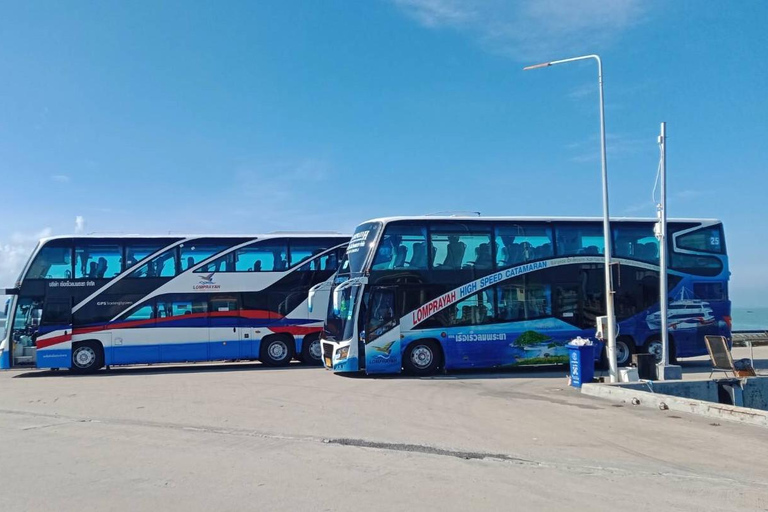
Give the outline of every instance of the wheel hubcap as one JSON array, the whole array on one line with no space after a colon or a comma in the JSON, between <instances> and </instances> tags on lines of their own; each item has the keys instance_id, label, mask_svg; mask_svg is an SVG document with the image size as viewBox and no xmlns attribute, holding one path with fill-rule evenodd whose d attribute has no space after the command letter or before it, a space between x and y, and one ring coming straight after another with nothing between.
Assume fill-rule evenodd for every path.
<instances>
[{"instance_id":1,"label":"wheel hubcap","mask_svg":"<svg viewBox=\"0 0 768 512\"><path fill-rule=\"evenodd\" d=\"M662 352L662 346L660 342L654 341L649 344L648 349L648 353L653 354L657 362L661 362Z\"/></svg>"},{"instance_id":2,"label":"wheel hubcap","mask_svg":"<svg viewBox=\"0 0 768 512\"><path fill-rule=\"evenodd\" d=\"M280 361L286 358L288 353L288 349L286 344L281 341L277 341L270 344L268 348L268 354L273 360Z\"/></svg>"},{"instance_id":3,"label":"wheel hubcap","mask_svg":"<svg viewBox=\"0 0 768 512\"><path fill-rule=\"evenodd\" d=\"M414 366L420 369L426 368L430 366L432 362L434 357L432 351L429 347L422 345L415 347L411 354L410 359Z\"/></svg>"},{"instance_id":4,"label":"wheel hubcap","mask_svg":"<svg viewBox=\"0 0 768 512\"><path fill-rule=\"evenodd\" d=\"M91 366L94 362L96 358L95 351L90 347L81 347L76 350L73 358L75 365L81 368L87 368Z\"/></svg>"},{"instance_id":5,"label":"wheel hubcap","mask_svg":"<svg viewBox=\"0 0 768 512\"><path fill-rule=\"evenodd\" d=\"M322 355L321 352L322 352L321 345L319 340L314 340L310 343L308 351L310 356L314 360L320 360Z\"/></svg>"},{"instance_id":6,"label":"wheel hubcap","mask_svg":"<svg viewBox=\"0 0 768 512\"><path fill-rule=\"evenodd\" d=\"M623 342L617 342L616 347L616 356L618 364L624 364L628 362L629 358L629 349L627 345Z\"/></svg>"}]
</instances>

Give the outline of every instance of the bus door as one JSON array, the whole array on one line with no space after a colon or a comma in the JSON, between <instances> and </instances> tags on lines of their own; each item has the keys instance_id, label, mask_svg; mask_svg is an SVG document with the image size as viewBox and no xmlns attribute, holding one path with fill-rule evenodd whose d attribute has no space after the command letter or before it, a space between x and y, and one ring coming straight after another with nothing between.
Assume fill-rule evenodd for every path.
<instances>
[{"instance_id":1,"label":"bus door","mask_svg":"<svg viewBox=\"0 0 768 512\"><path fill-rule=\"evenodd\" d=\"M365 358L365 370L367 374L382 373L397 373L402 369L401 354L401 335L396 298L396 287L372 287L367 303L364 331L359 334L365 346L365 352L359 356Z\"/></svg>"},{"instance_id":2,"label":"bus door","mask_svg":"<svg viewBox=\"0 0 768 512\"><path fill-rule=\"evenodd\" d=\"M17 299L16 310L13 316L13 322L6 327L10 330L10 346L5 349L11 349L11 356L10 358L11 366L30 366L35 364L36 357L35 352L35 340L37 336L42 312L42 298L32 298L26 297Z\"/></svg>"},{"instance_id":3,"label":"bus door","mask_svg":"<svg viewBox=\"0 0 768 512\"><path fill-rule=\"evenodd\" d=\"M66 297L64 298L48 298L44 301L40 318L39 327L36 333L33 337L35 347L37 346L37 338L44 335L53 336L67 335L72 333L72 297ZM51 347L55 350L48 350L44 358L37 360L37 367L67 367L70 362L69 354L55 349L57 347ZM29 350L33 355L37 356L35 348ZM58 345L59 350L62 345Z\"/></svg>"},{"instance_id":4,"label":"bus door","mask_svg":"<svg viewBox=\"0 0 768 512\"><path fill-rule=\"evenodd\" d=\"M241 341L246 333L250 328L240 326L239 311L239 297L235 294L225 295L212 296L210 300L209 319L209 357L212 360L240 359L240 349Z\"/></svg>"}]
</instances>

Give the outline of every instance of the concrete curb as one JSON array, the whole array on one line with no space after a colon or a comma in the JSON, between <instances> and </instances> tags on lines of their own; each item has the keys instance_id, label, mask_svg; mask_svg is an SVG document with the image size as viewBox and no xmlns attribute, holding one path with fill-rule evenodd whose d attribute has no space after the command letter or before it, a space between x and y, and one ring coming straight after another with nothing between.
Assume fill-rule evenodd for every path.
<instances>
[{"instance_id":1,"label":"concrete curb","mask_svg":"<svg viewBox=\"0 0 768 512\"><path fill-rule=\"evenodd\" d=\"M685 398L635 389L628 389L612 384L594 384L584 384L581 389L583 393L587 395L644 407L672 411L690 413L715 419L738 422L744 424L762 427L768 427L768 411L728 405L693 399Z\"/></svg>"}]
</instances>

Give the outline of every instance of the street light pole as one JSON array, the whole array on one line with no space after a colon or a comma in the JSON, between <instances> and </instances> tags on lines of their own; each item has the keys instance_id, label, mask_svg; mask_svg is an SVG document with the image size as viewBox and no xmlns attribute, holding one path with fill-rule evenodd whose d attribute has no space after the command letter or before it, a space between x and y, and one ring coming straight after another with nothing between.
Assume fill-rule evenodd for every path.
<instances>
[{"instance_id":1,"label":"street light pole","mask_svg":"<svg viewBox=\"0 0 768 512\"><path fill-rule=\"evenodd\" d=\"M658 209L659 226L660 264L660 306L662 351L661 364L664 368L669 365L669 343L668 320L668 282L667 269L668 265L667 254L667 232L666 191L666 122L662 122L659 140L661 149L660 190L661 188L660 203Z\"/></svg>"},{"instance_id":2,"label":"street light pole","mask_svg":"<svg viewBox=\"0 0 768 512\"><path fill-rule=\"evenodd\" d=\"M616 333L614 303L614 295L612 279L611 258L612 248L610 227L607 167L605 121L602 63L599 55L587 55L578 57L553 61L525 67L524 71L534 69L583 60L592 59L596 60L598 68L599 100L600 116L601 146L602 180L603 212L605 287L606 313L608 322L607 329L607 355L609 363L609 372L610 382L618 382L616 351Z\"/></svg>"}]
</instances>

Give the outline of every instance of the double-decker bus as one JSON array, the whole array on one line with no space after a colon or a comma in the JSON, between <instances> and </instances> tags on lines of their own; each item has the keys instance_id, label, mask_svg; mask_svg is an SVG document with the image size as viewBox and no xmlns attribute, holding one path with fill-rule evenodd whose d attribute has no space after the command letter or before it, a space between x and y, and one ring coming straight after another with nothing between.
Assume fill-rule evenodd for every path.
<instances>
[{"instance_id":1,"label":"double-decker bus","mask_svg":"<svg viewBox=\"0 0 768 512\"><path fill-rule=\"evenodd\" d=\"M324 314L309 314L306 300L309 287L332 278L344 253L349 236L324 233L278 233L267 235L229 236L184 236L54 237L40 240L14 287L4 290L10 297L6 303L5 333L0 344L0 368L35 366L39 368L67 368L80 373L92 372L104 366L144 363L256 359L273 366L287 365L294 357L307 363L321 364L319 338Z\"/></svg>"},{"instance_id":2,"label":"double-decker bus","mask_svg":"<svg viewBox=\"0 0 768 512\"><path fill-rule=\"evenodd\" d=\"M347 248L346 265L337 275L321 340L325 366L339 372L394 373L404 370L417 374L429 374L438 370L499 367L567 362L565 343L576 337L595 337L596 317L605 315L604 242L601 218L420 217L375 218L358 226ZM722 225L718 220L682 219L669 221L669 336L672 356L686 357L706 354L704 334L730 335L729 273ZM613 245L613 278L618 332L617 364L626 365L636 350L661 355L659 304L659 243L654 233L655 219L615 219L610 222ZM605 357L602 344L597 357Z\"/></svg>"}]
</instances>

